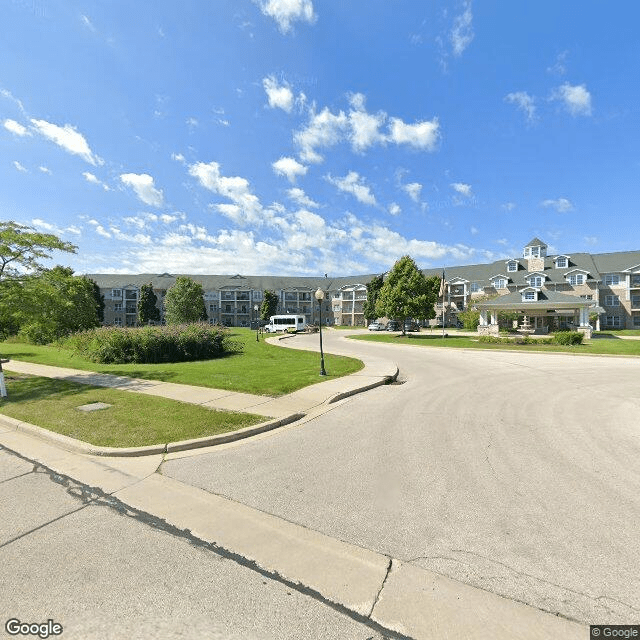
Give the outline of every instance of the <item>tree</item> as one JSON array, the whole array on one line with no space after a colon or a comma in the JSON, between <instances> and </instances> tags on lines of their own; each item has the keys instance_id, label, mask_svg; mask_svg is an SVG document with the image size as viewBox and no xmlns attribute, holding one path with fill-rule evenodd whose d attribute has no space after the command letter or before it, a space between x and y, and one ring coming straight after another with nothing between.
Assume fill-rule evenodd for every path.
<instances>
[{"instance_id":1,"label":"tree","mask_svg":"<svg viewBox=\"0 0 640 640\"><path fill-rule=\"evenodd\" d=\"M271 316L276 314L279 302L279 298L275 292L268 290L264 290L263 301L260 308L260 316L262 320L268 320Z\"/></svg>"},{"instance_id":2,"label":"tree","mask_svg":"<svg viewBox=\"0 0 640 640\"><path fill-rule=\"evenodd\" d=\"M173 286L168 289L165 298L165 306L166 308L165 317L167 324L176 324L189 323L207 320L206 306L204 300L204 293L202 285L185 276L179 276Z\"/></svg>"},{"instance_id":3,"label":"tree","mask_svg":"<svg viewBox=\"0 0 640 640\"><path fill-rule=\"evenodd\" d=\"M99 326L98 311L99 306L94 296L94 282L84 276L73 276L73 270L67 267L58 266L37 275L27 276L14 286L8 303L14 310L14 317L20 328L18 333L30 342L45 344L79 331Z\"/></svg>"},{"instance_id":4,"label":"tree","mask_svg":"<svg viewBox=\"0 0 640 640\"><path fill-rule=\"evenodd\" d=\"M6 222L0 222L0 281L27 273L42 271L41 260L50 258L53 251L57 250L72 253L77 252L77 247L70 243L62 241L56 236L52 234L41 233L30 227L11 221Z\"/></svg>"},{"instance_id":5,"label":"tree","mask_svg":"<svg viewBox=\"0 0 640 640\"><path fill-rule=\"evenodd\" d=\"M137 307L138 323L142 325L148 324L151 322L160 322L161 318L160 311L157 306L157 297L153 290L152 283L141 285L140 296Z\"/></svg>"},{"instance_id":6,"label":"tree","mask_svg":"<svg viewBox=\"0 0 640 640\"><path fill-rule=\"evenodd\" d=\"M406 255L399 259L395 264L379 292L375 308L377 316L385 316L399 321L403 328L403 336L405 333L404 324L407 318L425 320L434 316L434 305L436 301L439 284L439 277L435 277L427 279L410 256Z\"/></svg>"},{"instance_id":7,"label":"tree","mask_svg":"<svg viewBox=\"0 0 640 640\"><path fill-rule=\"evenodd\" d=\"M363 306L363 312L364 316L367 321L372 321L376 320L378 316L375 308L379 293L384 283L384 276L382 275L375 276L367 285L367 299Z\"/></svg>"},{"instance_id":8,"label":"tree","mask_svg":"<svg viewBox=\"0 0 640 640\"><path fill-rule=\"evenodd\" d=\"M96 309L98 321L101 323L104 321L104 310L105 308L104 295L101 294L100 288L96 282L92 280L89 281L92 283L93 289L93 293L96 304L97 309Z\"/></svg>"}]
</instances>

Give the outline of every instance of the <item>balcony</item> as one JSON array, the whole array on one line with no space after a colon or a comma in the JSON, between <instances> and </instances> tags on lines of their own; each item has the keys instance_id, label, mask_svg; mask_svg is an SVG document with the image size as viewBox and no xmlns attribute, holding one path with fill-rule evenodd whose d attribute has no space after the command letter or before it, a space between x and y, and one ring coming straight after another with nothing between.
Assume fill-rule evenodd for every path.
<instances>
[{"instance_id":1,"label":"balcony","mask_svg":"<svg viewBox=\"0 0 640 640\"><path fill-rule=\"evenodd\" d=\"M235 292L231 292L225 291L227 292L222 292L222 300L235 300Z\"/></svg>"},{"instance_id":2,"label":"balcony","mask_svg":"<svg viewBox=\"0 0 640 640\"><path fill-rule=\"evenodd\" d=\"M640 287L640 277L636 276L631 277L630 288L633 289L639 289Z\"/></svg>"},{"instance_id":3,"label":"balcony","mask_svg":"<svg viewBox=\"0 0 640 640\"><path fill-rule=\"evenodd\" d=\"M250 299L250 295L248 291L244 291L242 292L237 292L237 296L236 299L242 301L249 301Z\"/></svg>"},{"instance_id":4,"label":"balcony","mask_svg":"<svg viewBox=\"0 0 640 640\"><path fill-rule=\"evenodd\" d=\"M631 309L635 311L636 310L640 310L640 296L632 296L631 299Z\"/></svg>"}]
</instances>

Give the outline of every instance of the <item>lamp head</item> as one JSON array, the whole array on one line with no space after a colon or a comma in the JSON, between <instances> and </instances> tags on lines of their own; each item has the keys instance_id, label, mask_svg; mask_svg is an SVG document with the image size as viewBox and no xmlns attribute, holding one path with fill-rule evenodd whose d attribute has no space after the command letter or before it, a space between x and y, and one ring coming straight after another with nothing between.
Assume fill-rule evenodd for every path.
<instances>
[{"instance_id":1,"label":"lamp head","mask_svg":"<svg viewBox=\"0 0 640 640\"><path fill-rule=\"evenodd\" d=\"M316 299L316 300L321 301L323 300L325 296L324 291L320 288L318 288L315 293L314 295Z\"/></svg>"}]
</instances>

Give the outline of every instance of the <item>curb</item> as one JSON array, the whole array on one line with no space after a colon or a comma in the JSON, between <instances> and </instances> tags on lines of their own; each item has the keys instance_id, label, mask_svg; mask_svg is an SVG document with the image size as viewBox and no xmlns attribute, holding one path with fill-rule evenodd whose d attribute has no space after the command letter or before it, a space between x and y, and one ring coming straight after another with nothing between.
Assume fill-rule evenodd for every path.
<instances>
[{"instance_id":1,"label":"curb","mask_svg":"<svg viewBox=\"0 0 640 640\"><path fill-rule=\"evenodd\" d=\"M296 421L304 417L305 413L295 413L285 417L261 423L232 432L200 438L169 443L139 447L104 447L90 444L80 440L51 431L47 429L0 414L0 423L11 427L16 431L23 432L55 444L68 451L89 455L107 457L135 457L148 456L218 445L253 436Z\"/></svg>"}]
</instances>

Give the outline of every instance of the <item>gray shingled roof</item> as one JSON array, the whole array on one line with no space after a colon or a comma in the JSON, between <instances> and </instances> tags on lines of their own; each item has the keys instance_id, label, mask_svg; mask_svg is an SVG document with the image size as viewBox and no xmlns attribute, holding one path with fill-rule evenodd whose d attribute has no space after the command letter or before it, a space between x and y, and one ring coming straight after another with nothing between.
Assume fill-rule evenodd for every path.
<instances>
[{"instance_id":1,"label":"gray shingled roof","mask_svg":"<svg viewBox=\"0 0 640 640\"><path fill-rule=\"evenodd\" d=\"M547 247L547 244L542 241L539 238L535 237L524 247L541 246Z\"/></svg>"},{"instance_id":2,"label":"gray shingled roof","mask_svg":"<svg viewBox=\"0 0 640 640\"><path fill-rule=\"evenodd\" d=\"M549 290L541 290L538 294L538 301L522 301L522 292L519 291L510 293L489 301L474 303L474 306L480 309L491 308L511 308L528 309L572 308L593 306L594 302L590 300L583 299Z\"/></svg>"}]
</instances>

